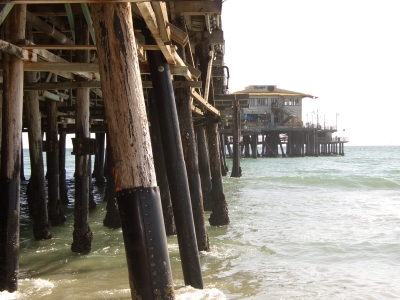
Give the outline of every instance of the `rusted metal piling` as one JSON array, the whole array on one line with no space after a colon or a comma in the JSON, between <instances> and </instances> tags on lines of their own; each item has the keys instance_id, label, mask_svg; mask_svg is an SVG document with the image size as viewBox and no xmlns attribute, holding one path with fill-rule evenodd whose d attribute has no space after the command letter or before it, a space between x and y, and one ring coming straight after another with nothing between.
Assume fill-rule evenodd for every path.
<instances>
[{"instance_id":1,"label":"rusted metal piling","mask_svg":"<svg viewBox=\"0 0 400 300\"><path fill-rule=\"evenodd\" d=\"M169 65L160 51L151 51L148 56L151 78L154 90L154 95L157 100L157 112L159 120L163 125L160 129L167 171L169 185L178 239L180 253L185 284L190 285L196 288L203 288L203 282L193 217L191 200L186 167L183 154L182 143L179 127L177 112ZM145 33L146 42L151 45L154 41L147 29Z\"/></svg>"},{"instance_id":2,"label":"rusted metal piling","mask_svg":"<svg viewBox=\"0 0 400 300\"><path fill-rule=\"evenodd\" d=\"M154 96L153 89L149 89L147 95L148 93L148 98L150 130L152 145L153 155L157 180L160 191L163 213L165 227L166 233L168 236L176 234L176 228L175 224L170 192L169 187L166 167L165 162L164 154L161 137L160 127L158 119L157 108L157 102Z\"/></svg>"}]
</instances>

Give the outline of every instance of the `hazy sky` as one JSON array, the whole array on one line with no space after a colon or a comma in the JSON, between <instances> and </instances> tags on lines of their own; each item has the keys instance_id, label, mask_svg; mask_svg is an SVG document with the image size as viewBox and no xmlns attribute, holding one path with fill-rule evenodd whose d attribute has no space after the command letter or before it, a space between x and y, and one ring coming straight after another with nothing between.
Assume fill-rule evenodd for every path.
<instances>
[{"instance_id":1,"label":"hazy sky","mask_svg":"<svg viewBox=\"0 0 400 300\"><path fill-rule=\"evenodd\" d=\"M222 22L226 47L225 63L230 69L229 91L233 92L244 89L247 85L276 85L280 88L311 94L320 97L315 100L305 98L303 103L303 120L311 119L311 111L318 111L321 124L324 117L327 124L335 125L338 112L338 135L342 136L345 128L345 135L350 138L350 145L400 145L400 136L396 130L400 124L400 109L398 89L400 85L400 1L396 0L373 1L369 0L337 0L333 1L311 0L227 0L223 3Z\"/></svg>"}]
</instances>

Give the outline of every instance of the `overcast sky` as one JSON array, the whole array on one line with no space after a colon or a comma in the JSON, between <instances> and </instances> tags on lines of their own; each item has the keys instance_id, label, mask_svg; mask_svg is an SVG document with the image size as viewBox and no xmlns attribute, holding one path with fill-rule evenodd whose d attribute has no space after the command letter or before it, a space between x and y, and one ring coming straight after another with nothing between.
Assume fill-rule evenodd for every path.
<instances>
[{"instance_id":1,"label":"overcast sky","mask_svg":"<svg viewBox=\"0 0 400 300\"><path fill-rule=\"evenodd\" d=\"M229 91L233 92L244 89L247 85L276 85L280 88L312 94L320 98L316 100L305 98L303 104L303 120L311 119L311 114L314 110L314 123L318 109L320 123L324 121L330 125L335 125L338 112L338 135L342 137L343 133L350 138L350 145L400 145L400 135L396 132L400 124L400 108L398 91L400 84L400 1L396 0L345 0L326 1L318 0L227 0L223 3L222 22L226 47L225 62L230 71Z\"/></svg>"}]
</instances>

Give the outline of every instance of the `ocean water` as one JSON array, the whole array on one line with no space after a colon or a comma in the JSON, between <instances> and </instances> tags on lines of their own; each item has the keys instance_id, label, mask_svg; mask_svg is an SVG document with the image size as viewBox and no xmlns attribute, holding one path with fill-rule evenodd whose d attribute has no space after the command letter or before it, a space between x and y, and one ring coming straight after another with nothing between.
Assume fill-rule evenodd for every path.
<instances>
[{"instance_id":1,"label":"ocean water","mask_svg":"<svg viewBox=\"0 0 400 300\"><path fill-rule=\"evenodd\" d=\"M177 299L400 299L400 147L349 147L345 148L345 156L290 158L275 158L241 159L243 178L224 177L224 189L229 208L231 225L221 227L207 227L212 251L200 253L205 289L197 290L184 286L176 237L169 237L168 242ZM21 212L20 269L19 291L12 294L6 292L0 293L0 299L129 299L130 295L122 234L121 230L111 230L102 225L105 214L105 203L101 201L104 190L95 187L95 197L99 207L90 213L90 225L94 235L92 251L89 255L78 255L71 252L73 224L73 204L63 208L68 220L64 226L52 228L53 239L48 241L33 241L25 200L22 197ZM73 201L73 156L67 156L68 178L70 186L69 195ZM25 149L25 177L29 177L29 158ZM229 158L227 162L229 166L233 163Z\"/></svg>"}]
</instances>

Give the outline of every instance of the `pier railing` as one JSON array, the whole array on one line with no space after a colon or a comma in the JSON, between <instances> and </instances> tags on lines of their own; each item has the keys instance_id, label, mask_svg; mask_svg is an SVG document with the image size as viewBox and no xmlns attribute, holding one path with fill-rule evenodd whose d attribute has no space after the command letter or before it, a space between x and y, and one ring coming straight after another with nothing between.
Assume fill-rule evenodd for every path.
<instances>
[{"instance_id":1,"label":"pier railing","mask_svg":"<svg viewBox=\"0 0 400 300\"><path fill-rule=\"evenodd\" d=\"M349 137L330 137L332 138L324 137L318 137L318 142L321 143L339 142L343 142L345 143L349 142Z\"/></svg>"}]
</instances>

